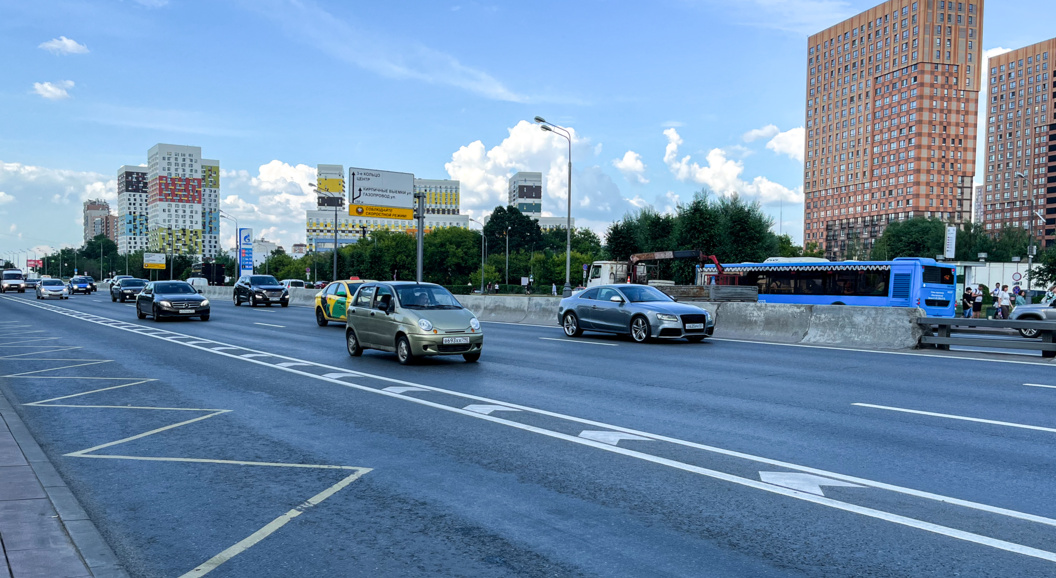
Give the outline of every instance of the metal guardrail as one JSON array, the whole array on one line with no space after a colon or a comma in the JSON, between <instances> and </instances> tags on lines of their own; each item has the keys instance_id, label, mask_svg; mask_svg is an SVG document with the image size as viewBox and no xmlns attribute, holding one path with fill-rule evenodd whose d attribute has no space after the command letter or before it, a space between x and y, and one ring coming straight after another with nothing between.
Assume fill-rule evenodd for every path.
<instances>
[{"instance_id":1,"label":"metal guardrail","mask_svg":"<svg viewBox=\"0 0 1056 578\"><path fill-rule=\"evenodd\" d=\"M949 349L950 345L1031 350L1040 350L1045 358L1056 358L1056 343L1053 338L1056 333L1056 322L1046 321L993 320L987 319L957 318L919 317L916 322L925 328L925 335L920 338L919 345L933 345L940 349ZM991 339L972 337L954 337L950 335L951 327L967 329L1035 329L1040 333L1038 338Z\"/></svg>"}]
</instances>

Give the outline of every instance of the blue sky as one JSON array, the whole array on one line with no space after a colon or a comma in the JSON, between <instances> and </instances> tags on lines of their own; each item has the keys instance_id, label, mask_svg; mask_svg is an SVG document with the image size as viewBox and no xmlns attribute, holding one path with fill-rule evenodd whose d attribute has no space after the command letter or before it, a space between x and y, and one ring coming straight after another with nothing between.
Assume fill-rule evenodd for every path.
<instances>
[{"instance_id":1,"label":"blue sky","mask_svg":"<svg viewBox=\"0 0 1056 578\"><path fill-rule=\"evenodd\" d=\"M536 114L573 129L573 217L598 231L640 206L668 211L703 187L760 201L781 230L802 241L802 147L806 37L876 3L832 0L692 0L539 2L347 2L316 0L94 0L90 1L0 0L0 251L81 244L81 201L97 197L109 198L116 212L116 171L121 165L145 163L147 149L158 142L202 146L204 157L221 160L223 209L284 246L304 240L304 210L311 206L315 165L322 163L410 172L421 178L456 178L462 182L463 211L478 218L505 200L506 177L519 169L545 173L544 213L562 215L565 207L567 143L530 123ZM1041 17L1016 22L1016 14L1047 14L1048 1L988 4L985 15L984 50L1019 47L1052 37L1053 31ZM224 220L222 242L230 246L234 228Z\"/></svg>"}]
</instances>

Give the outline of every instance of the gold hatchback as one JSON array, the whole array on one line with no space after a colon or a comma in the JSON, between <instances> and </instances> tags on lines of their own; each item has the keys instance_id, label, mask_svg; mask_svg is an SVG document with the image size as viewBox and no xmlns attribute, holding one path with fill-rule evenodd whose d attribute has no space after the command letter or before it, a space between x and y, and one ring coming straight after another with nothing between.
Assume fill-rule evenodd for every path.
<instances>
[{"instance_id":1,"label":"gold hatchback","mask_svg":"<svg viewBox=\"0 0 1056 578\"><path fill-rule=\"evenodd\" d=\"M464 308L448 290L437 284L409 282L372 282L362 284L348 304L346 315L346 345L349 355L355 357L361 355L364 348L395 352L401 364L410 364L418 357L441 355L462 355L467 362L477 362L481 356L483 336L480 324L473 313Z\"/></svg>"}]
</instances>

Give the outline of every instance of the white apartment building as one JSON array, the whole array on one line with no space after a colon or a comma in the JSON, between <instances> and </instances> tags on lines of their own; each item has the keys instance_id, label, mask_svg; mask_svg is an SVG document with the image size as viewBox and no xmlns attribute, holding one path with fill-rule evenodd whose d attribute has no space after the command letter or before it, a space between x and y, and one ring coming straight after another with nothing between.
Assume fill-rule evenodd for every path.
<instances>
[{"instance_id":1,"label":"white apartment building","mask_svg":"<svg viewBox=\"0 0 1056 578\"><path fill-rule=\"evenodd\" d=\"M168 251L185 255L203 255L202 157L200 147L158 143L148 151L148 245L151 250Z\"/></svg>"},{"instance_id":2,"label":"white apartment building","mask_svg":"<svg viewBox=\"0 0 1056 578\"><path fill-rule=\"evenodd\" d=\"M120 167L117 174L118 212L117 235L117 244L119 253L128 253L147 249L147 235L148 173L145 167L130 165Z\"/></svg>"}]
</instances>

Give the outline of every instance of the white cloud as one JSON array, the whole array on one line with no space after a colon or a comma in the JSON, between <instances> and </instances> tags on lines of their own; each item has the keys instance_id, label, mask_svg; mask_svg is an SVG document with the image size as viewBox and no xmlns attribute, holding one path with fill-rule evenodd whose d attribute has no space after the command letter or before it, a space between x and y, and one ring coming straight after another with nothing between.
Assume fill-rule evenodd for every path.
<instances>
[{"instance_id":1,"label":"white cloud","mask_svg":"<svg viewBox=\"0 0 1056 578\"><path fill-rule=\"evenodd\" d=\"M746 142L753 142L760 139L769 139L780 133L780 129L776 125L770 124L760 128L751 130L747 132L742 136L742 140Z\"/></svg>"},{"instance_id":2,"label":"white cloud","mask_svg":"<svg viewBox=\"0 0 1056 578\"><path fill-rule=\"evenodd\" d=\"M77 54L84 54L89 52L88 48L84 45L64 36L39 44L38 48L60 55Z\"/></svg>"},{"instance_id":3,"label":"white cloud","mask_svg":"<svg viewBox=\"0 0 1056 578\"><path fill-rule=\"evenodd\" d=\"M17 212L8 205L17 206L18 234L35 243L80 246L82 239L81 221L82 217L82 202L91 198L100 198L110 202L112 209L116 213L116 179L98 173L51 168L0 161L0 199L0 203L9 214ZM31 203L21 202L27 199L37 200ZM0 235L0 245L4 237ZM15 221L9 217L6 221Z\"/></svg>"},{"instance_id":4,"label":"white cloud","mask_svg":"<svg viewBox=\"0 0 1056 578\"><path fill-rule=\"evenodd\" d=\"M766 145L766 148L780 154L786 155L802 163L805 155L804 151L805 127L797 127L784 132L776 133Z\"/></svg>"},{"instance_id":5,"label":"white cloud","mask_svg":"<svg viewBox=\"0 0 1056 578\"><path fill-rule=\"evenodd\" d=\"M293 165L277 160L273 160L257 168L256 175L246 170L221 170L221 190L224 195L221 200L220 206L223 211L238 220L238 227L253 227L255 238L263 235L282 246L288 251L292 244L305 241L305 227L306 211L314 209L316 205L316 196L310 184L316 181L316 168L303 164ZM232 248L235 244L234 223L227 219L221 219L221 234L226 246Z\"/></svg>"},{"instance_id":6,"label":"white cloud","mask_svg":"<svg viewBox=\"0 0 1056 578\"><path fill-rule=\"evenodd\" d=\"M9 228L9 232L11 233L15 233L17 230L17 224L11 224L11 225Z\"/></svg>"},{"instance_id":7,"label":"white cloud","mask_svg":"<svg viewBox=\"0 0 1056 578\"><path fill-rule=\"evenodd\" d=\"M703 166L691 160L690 155L678 158L678 147L684 142L673 127L663 131L668 140L664 160L675 177L681 181L692 181L706 186L717 194L728 196L735 194L765 203L774 202L791 202L798 203L803 201L802 188L790 189L761 176L756 177L750 181L746 181L741 178L744 168L742 163L727 158L727 153L721 149L713 149L706 155L707 165Z\"/></svg>"},{"instance_id":8,"label":"white cloud","mask_svg":"<svg viewBox=\"0 0 1056 578\"><path fill-rule=\"evenodd\" d=\"M15 197L6 193L7 192L0 191L0 205L7 204L15 201Z\"/></svg>"},{"instance_id":9,"label":"white cloud","mask_svg":"<svg viewBox=\"0 0 1056 578\"><path fill-rule=\"evenodd\" d=\"M51 100L57 100L69 98L70 96L68 91L74 87L74 82L69 80L64 80L56 83L48 82L38 83L34 83L34 92L44 98Z\"/></svg>"},{"instance_id":10,"label":"white cloud","mask_svg":"<svg viewBox=\"0 0 1056 578\"><path fill-rule=\"evenodd\" d=\"M646 167L638 153L628 150L622 159L614 159L612 162L613 166L618 169L629 182L635 182L641 184L646 184L650 181L644 175Z\"/></svg>"}]
</instances>

